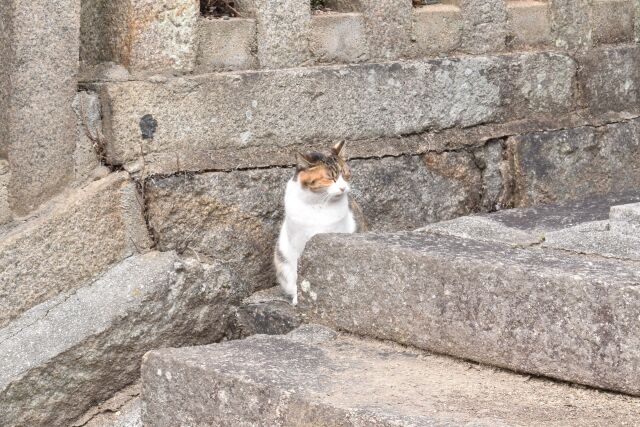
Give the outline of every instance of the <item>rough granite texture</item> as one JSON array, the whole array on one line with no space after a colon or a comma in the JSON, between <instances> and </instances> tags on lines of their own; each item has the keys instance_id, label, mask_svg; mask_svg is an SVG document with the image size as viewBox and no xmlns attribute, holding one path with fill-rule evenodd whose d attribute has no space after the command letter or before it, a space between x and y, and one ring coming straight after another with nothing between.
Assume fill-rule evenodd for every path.
<instances>
[{"instance_id":1,"label":"rough granite texture","mask_svg":"<svg viewBox=\"0 0 640 427\"><path fill-rule=\"evenodd\" d=\"M454 5L446 4L435 4L428 7L419 8L414 10L414 32L416 55L440 55L455 51L460 47L463 27L463 21L460 8Z\"/></svg>"},{"instance_id":2,"label":"rough granite texture","mask_svg":"<svg viewBox=\"0 0 640 427\"><path fill-rule=\"evenodd\" d=\"M277 335L285 334L300 326L301 321L295 308L290 303L290 298L284 294L279 286L257 292L244 299L241 305L235 310L235 320L230 332L232 338L245 338L256 334Z\"/></svg>"},{"instance_id":3,"label":"rough granite texture","mask_svg":"<svg viewBox=\"0 0 640 427\"><path fill-rule=\"evenodd\" d=\"M567 130L534 133L509 138L507 145L512 169L509 175L513 178L514 206L523 207L579 199L599 194L616 193L637 189L640 185L640 168L636 167L640 153L640 118L597 128L583 127Z\"/></svg>"},{"instance_id":4,"label":"rough granite texture","mask_svg":"<svg viewBox=\"0 0 640 427\"><path fill-rule=\"evenodd\" d=\"M3 100L0 109L7 111L0 114L0 148L0 153L6 153L12 173L9 186L9 196L12 209L16 214L25 215L61 191L66 184L73 180L74 170L73 154L76 140L75 119L72 104L77 88L77 75L79 51L80 0L58 0L46 2L46 6L17 0L4 0L2 6L3 11L0 17L3 27L9 27L11 32L2 36L10 45L9 49L3 46L0 54L11 53L0 62L0 94Z\"/></svg>"},{"instance_id":5,"label":"rough granite texture","mask_svg":"<svg viewBox=\"0 0 640 427\"><path fill-rule=\"evenodd\" d=\"M5 160L0 160L0 225L4 224L12 220L12 214L9 201L9 192L10 174L9 163Z\"/></svg>"},{"instance_id":6,"label":"rough granite texture","mask_svg":"<svg viewBox=\"0 0 640 427\"><path fill-rule=\"evenodd\" d=\"M142 403L140 397L141 385L137 383L120 391L108 400L97 405L96 407L92 408L80 418L70 425L70 427L143 427L141 416L141 409Z\"/></svg>"},{"instance_id":7,"label":"rough granite texture","mask_svg":"<svg viewBox=\"0 0 640 427\"><path fill-rule=\"evenodd\" d=\"M391 344L355 338L313 325L306 325L286 336L261 336L209 346L153 351L145 356L143 364L143 420L146 426L171 427L178 425L327 426L389 427L410 426L503 426L526 425L567 426L633 425L640 415L640 407L636 398L579 388L484 367Z\"/></svg>"},{"instance_id":8,"label":"rough granite texture","mask_svg":"<svg viewBox=\"0 0 640 427\"><path fill-rule=\"evenodd\" d=\"M536 47L552 45L553 38L551 32L551 23L549 17L549 8L548 3L532 0L507 1L508 27L507 46L511 48Z\"/></svg>"},{"instance_id":9,"label":"rough granite texture","mask_svg":"<svg viewBox=\"0 0 640 427\"><path fill-rule=\"evenodd\" d=\"M318 63L329 63L336 62L351 63L362 62L368 58L368 53L365 35L365 23L362 14L356 13L341 13L313 16L311 23L310 49L314 61Z\"/></svg>"},{"instance_id":10,"label":"rough granite texture","mask_svg":"<svg viewBox=\"0 0 640 427\"><path fill-rule=\"evenodd\" d=\"M153 253L128 258L91 283L75 291L64 294L30 310L0 331L0 407L0 425L41 426L66 425L98 402L106 399L138 378L142 354L156 348L215 342L223 337L228 319L228 304L238 304L243 292L227 268L219 264L205 265L193 260L180 260L173 252Z\"/></svg>"},{"instance_id":11,"label":"rough granite texture","mask_svg":"<svg viewBox=\"0 0 640 427\"><path fill-rule=\"evenodd\" d=\"M86 181L92 178L96 169L101 163L99 153L102 149L103 140L102 129L101 107L99 97L93 92L82 91L77 94L73 104L74 111L76 114L77 140L74 154L75 172L75 181Z\"/></svg>"},{"instance_id":12,"label":"rough granite texture","mask_svg":"<svg viewBox=\"0 0 640 427\"><path fill-rule=\"evenodd\" d=\"M58 294L81 286L86 280L99 274L111 265L131 255L148 249L151 244L142 214L142 207L135 184L129 180L128 173L115 173L61 198L37 217L19 225L0 239L0 327L26 310Z\"/></svg>"},{"instance_id":13,"label":"rough granite texture","mask_svg":"<svg viewBox=\"0 0 640 427\"><path fill-rule=\"evenodd\" d=\"M477 54L491 52L498 52L505 49L507 33L507 8L505 0L460 0L459 2L463 19L463 28L461 45L461 49L466 53Z\"/></svg>"},{"instance_id":14,"label":"rough granite texture","mask_svg":"<svg viewBox=\"0 0 640 427\"><path fill-rule=\"evenodd\" d=\"M318 322L344 331L397 342L509 369L632 394L640 395L640 339L635 332L640 325L640 264L538 248L520 249L515 245L483 242L456 237L419 232L411 233L316 236L308 243L299 268L299 306L305 322Z\"/></svg>"},{"instance_id":15,"label":"rough granite texture","mask_svg":"<svg viewBox=\"0 0 640 427\"><path fill-rule=\"evenodd\" d=\"M552 32L555 40L555 46L562 49L573 50L582 50L590 48L593 44L591 22L592 10L591 5L593 0L549 0Z\"/></svg>"},{"instance_id":16,"label":"rough granite texture","mask_svg":"<svg viewBox=\"0 0 640 427\"><path fill-rule=\"evenodd\" d=\"M248 163L244 150L270 146L282 151L300 144L326 140L391 137L458 126L467 127L491 121L538 120L566 113L574 106L575 62L569 57L552 53L523 53L493 57L470 57L331 67L303 68L267 71L248 71L149 81L136 81L104 84L101 91L107 146L107 159L112 164L123 164L137 160L143 149L147 171L154 173L221 168L230 169L240 164L253 167L269 165L270 156L253 156ZM139 120L150 114L158 124L152 138L143 139ZM365 115L362 105L371 105Z\"/></svg>"},{"instance_id":17,"label":"rough granite texture","mask_svg":"<svg viewBox=\"0 0 640 427\"><path fill-rule=\"evenodd\" d=\"M255 20L238 18L226 20L200 18L198 22L198 47L195 72L202 73L220 71L253 69L258 67L257 53L256 24Z\"/></svg>"},{"instance_id":18,"label":"rough granite texture","mask_svg":"<svg viewBox=\"0 0 640 427\"><path fill-rule=\"evenodd\" d=\"M412 49L413 17L413 9L411 0L389 0L385 1L373 0L359 0L360 8L364 20L365 36L370 59L385 60L397 59L408 55Z\"/></svg>"},{"instance_id":19,"label":"rough granite texture","mask_svg":"<svg viewBox=\"0 0 640 427\"><path fill-rule=\"evenodd\" d=\"M635 7L634 3L638 0L595 0L591 2L592 14L591 18L592 38L594 44L608 44L630 42L634 42Z\"/></svg>"},{"instance_id":20,"label":"rough granite texture","mask_svg":"<svg viewBox=\"0 0 640 427\"><path fill-rule=\"evenodd\" d=\"M285 68L303 65L310 59L309 42L309 35L311 16L309 0L254 0L257 25L258 57L260 68Z\"/></svg>"}]
</instances>

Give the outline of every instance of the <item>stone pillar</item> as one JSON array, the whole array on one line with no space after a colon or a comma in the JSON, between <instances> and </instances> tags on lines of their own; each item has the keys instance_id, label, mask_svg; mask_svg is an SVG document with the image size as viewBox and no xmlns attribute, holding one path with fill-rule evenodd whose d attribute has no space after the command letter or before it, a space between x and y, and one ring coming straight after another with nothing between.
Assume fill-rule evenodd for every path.
<instances>
[{"instance_id":1,"label":"stone pillar","mask_svg":"<svg viewBox=\"0 0 640 427\"><path fill-rule=\"evenodd\" d=\"M262 68L284 68L302 65L310 59L309 38L311 15L310 0L256 0L256 10L258 49L258 59Z\"/></svg>"},{"instance_id":2,"label":"stone pillar","mask_svg":"<svg viewBox=\"0 0 640 427\"><path fill-rule=\"evenodd\" d=\"M556 47L563 49L572 50L588 49L592 46L591 13L592 0L550 0L550 11L552 31Z\"/></svg>"},{"instance_id":3,"label":"stone pillar","mask_svg":"<svg viewBox=\"0 0 640 427\"><path fill-rule=\"evenodd\" d=\"M80 0L38 0L34 1L4 0L0 13L3 29L10 29L2 37L3 54L10 52L0 63L0 72L3 101L6 110L0 117L2 124L0 135L3 140L0 144L8 159L11 176L8 188L10 204L15 214L26 214L58 192L73 178L74 169L73 154L76 139L75 120L72 104L77 88L77 76L79 49Z\"/></svg>"},{"instance_id":4,"label":"stone pillar","mask_svg":"<svg viewBox=\"0 0 640 427\"><path fill-rule=\"evenodd\" d=\"M463 20L463 30L461 48L465 52L476 54L500 51L505 49L507 32L507 9L505 0L461 0L460 4Z\"/></svg>"},{"instance_id":5,"label":"stone pillar","mask_svg":"<svg viewBox=\"0 0 640 427\"><path fill-rule=\"evenodd\" d=\"M412 48L413 9L411 0L389 0L385 1L375 0L361 0L361 6L365 24L365 32L370 59L394 59L409 55Z\"/></svg>"}]
</instances>

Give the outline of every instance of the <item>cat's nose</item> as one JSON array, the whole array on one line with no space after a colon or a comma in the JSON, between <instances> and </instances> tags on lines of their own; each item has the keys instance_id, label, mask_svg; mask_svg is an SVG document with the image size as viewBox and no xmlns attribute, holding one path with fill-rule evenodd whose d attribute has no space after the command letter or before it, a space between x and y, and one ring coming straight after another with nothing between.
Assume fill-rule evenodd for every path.
<instances>
[{"instance_id":1,"label":"cat's nose","mask_svg":"<svg viewBox=\"0 0 640 427\"><path fill-rule=\"evenodd\" d=\"M345 186L341 186L343 187L339 187L340 192L344 193L345 192L347 187Z\"/></svg>"}]
</instances>

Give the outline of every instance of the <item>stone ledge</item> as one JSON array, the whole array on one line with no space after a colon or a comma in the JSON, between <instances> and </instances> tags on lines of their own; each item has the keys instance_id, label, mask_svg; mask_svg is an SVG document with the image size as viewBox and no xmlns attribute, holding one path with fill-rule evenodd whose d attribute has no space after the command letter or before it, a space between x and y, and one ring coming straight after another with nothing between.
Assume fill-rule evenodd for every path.
<instances>
[{"instance_id":1,"label":"stone ledge","mask_svg":"<svg viewBox=\"0 0 640 427\"><path fill-rule=\"evenodd\" d=\"M154 351L145 356L142 371L145 426L164 427L179 425L258 425L265 426L336 425L390 427L395 426L441 426L553 425L559 423L584 426L634 423L639 416L638 399L560 384L484 367L395 345L357 338L308 324L284 337L262 336L210 346Z\"/></svg>"},{"instance_id":2,"label":"stone ledge","mask_svg":"<svg viewBox=\"0 0 640 427\"><path fill-rule=\"evenodd\" d=\"M397 234L331 235L316 236L308 244L299 268L299 307L306 322L316 322L361 335L390 340L518 371L639 395L637 367L640 363L640 340L634 332L639 327L640 281L639 264L537 248L518 249L517 241L507 244L421 233L395 233ZM341 253L341 258L332 257L325 248ZM347 265L341 259L350 259Z\"/></svg>"}]
</instances>

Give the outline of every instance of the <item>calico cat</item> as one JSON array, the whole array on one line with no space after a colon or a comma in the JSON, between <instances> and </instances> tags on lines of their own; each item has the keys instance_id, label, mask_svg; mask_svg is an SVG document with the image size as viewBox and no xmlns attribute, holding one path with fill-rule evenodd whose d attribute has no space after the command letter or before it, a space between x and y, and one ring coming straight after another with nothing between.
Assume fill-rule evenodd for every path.
<instances>
[{"instance_id":1,"label":"calico cat","mask_svg":"<svg viewBox=\"0 0 640 427\"><path fill-rule=\"evenodd\" d=\"M344 150L344 141L334 146L329 156L316 152L300 154L295 174L287 184L285 194L285 216L275 249L274 262L278 281L285 293L291 297L293 306L297 304L297 264L308 240L315 235L321 233L351 233L362 230L364 226L359 210L349 199L351 173L346 161Z\"/></svg>"}]
</instances>

